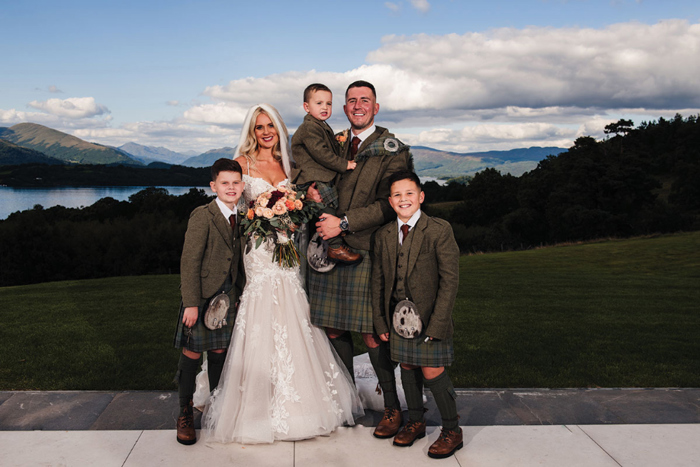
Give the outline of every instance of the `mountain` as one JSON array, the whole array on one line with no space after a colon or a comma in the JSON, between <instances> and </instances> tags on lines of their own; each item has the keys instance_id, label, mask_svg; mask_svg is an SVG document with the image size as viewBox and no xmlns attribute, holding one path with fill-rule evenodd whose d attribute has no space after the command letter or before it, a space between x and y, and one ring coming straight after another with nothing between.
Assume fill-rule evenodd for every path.
<instances>
[{"instance_id":1,"label":"mountain","mask_svg":"<svg viewBox=\"0 0 700 467\"><path fill-rule=\"evenodd\" d=\"M133 142L130 142L118 147L118 149L127 153L136 159L147 164L155 161L166 162L170 164L180 164L193 155L192 153L188 154L179 153L168 149L164 147L153 147L141 145ZM196 156L198 153L194 153Z\"/></svg>"},{"instance_id":2,"label":"mountain","mask_svg":"<svg viewBox=\"0 0 700 467\"><path fill-rule=\"evenodd\" d=\"M42 164L57 165L63 164L63 161L47 156L40 152L18 146L5 140L0 139L0 165L16 165L36 163Z\"/></svg>"},{"instance_id":3,"label":"mountain","mask_svg":"<svg viewBox=\"0 0 700 467\"><path fill-rule=\"evenodd\" d=\"M225 148L213 149L197 156L186 159L181 165L192 167L207 167L212 165L217 159L222 158L232 159L234 156L236 148L224 147Z\"/></svg>"},{"instance_id":4,"label":"mountain","mask_svg":"<svg viewBox=\"0 0 700 467\"><path fill-rule=\"evenodd\" d=\"M8 128L0 128L0 138L22 147L34 150L65 162L79 164L110 164L143 165L138 161L116 149L93 143L87 142L74 136L34 123L21 123Z\"/></svg>"},{"instance_id":5,"label":"mountain","mask_svg":"<svg viewBox=\"0 0 700 467\"><path fill-rule=\"evenodd\" d=\"M410 148L413 155L416 173L422 177L431 177L446 179L466 175L472 175L487 168L493 168L503 173L509 173L514 176L518 176L537 167L538 162L544 159L549 155L556 155L568 149L553 147L536 147L515 149L507 151L493 151L474 153L460 153L441 151L421 146L414 146Z\"/></svg>"}]
</instances>

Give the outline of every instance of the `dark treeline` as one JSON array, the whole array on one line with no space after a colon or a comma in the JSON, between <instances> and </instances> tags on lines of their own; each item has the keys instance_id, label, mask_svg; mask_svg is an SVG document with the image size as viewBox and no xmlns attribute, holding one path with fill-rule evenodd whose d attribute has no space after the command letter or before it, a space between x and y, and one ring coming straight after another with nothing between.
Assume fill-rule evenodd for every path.
<instances>
[{"instance_id":1,"label":"dark treeline","mask_svg":"<svg viewBox=\"0 0 700 467\"><path fill-rule=\"evenodd\" d=\"M504 175L492 168L476 174L467 185L453 183L443 188L431 181L424 185L427 201L426 212L450 220L462 251L499 251L503 249L518 249L561 242L700 229L700 119L677 117L671 120L662 119L633 128L631 122L623 120L607 127L611 137L600 143L589 137L580 137L569 151L541 161L536 169L519 177ZM131 196L128 203L106 198L89 207L78 209L59 207L44 209L38 206L31 210L13 214L0 222L0 286L16 285L60 280L179 272L179 261L189 214L196 207L207 203L213 198L194 188L182 196L171 196L164 189L148 188Z\"/></svg>"},{"instance_id":2,"label":"dark treeline","mask_svg":"<svg viewBox=\"0 0 700 467\"><path fill-rule=\"evenodd\" d=\"M493 169L488 169L475 175L468 185L460 187L453 183L446 187L439 187L433 181L425 184L427 201L460 201L443 206L426 206L426 212L448 219L452 224L462 251L492 251L527 248L543 244L611 237L619 237L700 229L700 119L694 116L684 119L678 114L674 119L641 124L637 129L630 120L621 120L606 127L609 138L599 143L590 137L579 137L568 151L541 161L536 169L519 177L504 175Z\"/></svg>"},{"instance_id":3,"label":"dark treeline","mask_svg":"<svg viewBox=\"0 0 700 467\"><path fill-rule=\"evenodd\" d=\"M207 186L210 180L210 168L195 168L176 165L170 166L160 163L153 163L146 167L141 167L118 165L91 165L85 164L63 165L30 164L0 167L0 184L13 187L103 186Z\"/></svg>"},{"instance_id":4,"label":"dark treeline","mask_svg":"<svg viewBox=\"0 0 700 467\"><path fill-rule=\"evenodd\" d=\"M150 187L132 195L128 202L105 198L88 207L80 209L57 206L46 210L36 205L34 209L12 214L5 220L0 221L0 286L26 284L60 280L132 275L179 273L179 262L189 214L195 207L206 204L214 198L195 188L180 196L169 195L166 189Z\"/></svg>"}]
</instances>

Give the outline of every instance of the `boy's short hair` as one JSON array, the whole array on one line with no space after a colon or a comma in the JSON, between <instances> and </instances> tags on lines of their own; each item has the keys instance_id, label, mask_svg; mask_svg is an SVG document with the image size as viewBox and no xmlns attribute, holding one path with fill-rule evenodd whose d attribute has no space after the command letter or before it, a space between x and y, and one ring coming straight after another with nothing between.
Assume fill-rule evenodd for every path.
<instances>
[{"instance_id":1,"label":"boy's short hair","mask_svg":"<svg viewBox=\"0 0 700 467\"><path fill-rule=\"evenodd\" d=\"M349 90L353 88L360 87L365 87L370 88L372 92L375 99L376 101L376 96L377 98L375 87L370 83L361 79L350 84L346 90L345 94L345 98L347 99L347 95Z\"/></svg>"},{"instance_id":2,"label":"boy's short hair","mask_svg":"<svg viewBox=\"0 0 700 467\"><path fill-rule=\"evenodd\" d=\"M332 93L332 92L326 85L319 83L313 83L306 87L303 94L304 102L308 102L311 97L312 93L319 91L326 91Z\"/></svg>"},{"instance_id":3,"label":"boy's short hair","mask_svg":"<svg viewBox=\"0 0 700 467\"><path fill-rule=\"evenodd\" d=\"M216 181L216 179L221 171L230 171L239 173L242 178L242 169L240 165L237 161L230 159L224 158L220 158L214 162L214 163L211 167L211 173L212 181Z\"/></svg>"},{"instance_id":4,"label":"boy's short hair","mask_svg":"<svg viewBox=\"0 0 700 467\"><path fill-rule=\"evenodd\" d=\"M419 178L417 174L411 171L406 170L402 170L394 173L388 178L389 188L395 183L399 181L406 180L414 182L417 186L420 191L422 191L421 183Z\"/></svg>"}]
</instances>

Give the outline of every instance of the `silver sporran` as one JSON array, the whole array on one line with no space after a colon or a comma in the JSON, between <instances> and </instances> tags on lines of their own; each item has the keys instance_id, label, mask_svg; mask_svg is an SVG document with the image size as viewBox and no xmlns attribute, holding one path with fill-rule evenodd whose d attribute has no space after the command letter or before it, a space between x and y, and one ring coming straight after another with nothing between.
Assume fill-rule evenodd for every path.
<instances>
[{"instance_id":1,"label":"silver sporran","mask_svg":"<svg viewBox=\"0 0 700 467\"><path fill-rule=\"evenodd\" d=\"M204 314L203 321L204 324L208 329L213 330L219 329L227 325L226 317L230 306L230 299L227 293L220 293L211 299L207 308Z\"/></svg>"},{"instance_id":2,"label":"silver sporran","mask_svg":"<svg viewBox=\"0 0 700 467\"><path fill-rule=\"evenodd\" d=\"M400 336L409 339L417 338L422 332L423 324L419 315L415 304L411 301L407 299L401 301L396 305L393 316L393 325L394 329Z\"/></svg>"},{"instance_id":3,"label":"silver sporran","mask_svg":"<svg viewBox=\"0 0 700 467\"><path fill-rule=\"evenodd\" d=\"M327 256L328 248L328 242L322 239L318 232L314 233L314 234L309 242L307 249L307 261L310 267L316 271L322 273L328 272L334 268L335 264L334 262L328 260Z\"/></svg>"}]
</instances>

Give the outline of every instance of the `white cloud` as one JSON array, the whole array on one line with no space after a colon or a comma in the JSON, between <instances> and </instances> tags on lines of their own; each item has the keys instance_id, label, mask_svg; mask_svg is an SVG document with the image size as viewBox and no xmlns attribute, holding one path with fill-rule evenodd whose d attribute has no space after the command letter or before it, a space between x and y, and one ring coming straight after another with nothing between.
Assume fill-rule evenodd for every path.
<instances>
[{"instance_id":1,"label":"white cloud","mask_svg":"<svg viewBox=\"0 0 700 467\"><path fill-rule=\"evenodd\" d=\"M178 100L170 100L166 102L166 105L171 106L177 107L180 103Z\"/></svg>"},{"instance_id":2,"label":"white cloud","mask_svg":"<svg viewBox=\"0 0 700 467\"><path fill-rule=\"evenodd\" d=\"M79 119L92 117L110 113L109 109L102 105L96 103L94 97L85 97L81 98L72 98L62 99L54 98L43 101L33 101L28 104L29 106L56 116Z\"/></svg>"},{"instance_id":3,"label":"white cloud","mask_svg":"<svg viewBox=\"0 0 700 467\"><path fill-rule=\"evenodd\" d=\"M428 1L426 0L411 0L411 3L413 7L422 13L427 13L430 9L430 5Z\"/></svg>"},{"instance_id":4,"label":"white cloud","mask_svg":"<svg viewBox=\"0 0 700 467\"><path fill-rule=\"evenodd\" d=\"M50 85L48 88L48 91L51 93L63 93L63 91L58 88L58 87L54 85Z\"/></svg>"},{"instance_id":5,"label":"white cloud","mask_svg":"<svg viewBox=\"0 0 700 467\"><path fill-rule=\"evenodd\" d=\"M386 7L394 13L398 13L400 11L400 7L398 4L390 2L386 2L384 3L385 7Z\"/></svg>"}]
</instances>

